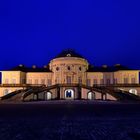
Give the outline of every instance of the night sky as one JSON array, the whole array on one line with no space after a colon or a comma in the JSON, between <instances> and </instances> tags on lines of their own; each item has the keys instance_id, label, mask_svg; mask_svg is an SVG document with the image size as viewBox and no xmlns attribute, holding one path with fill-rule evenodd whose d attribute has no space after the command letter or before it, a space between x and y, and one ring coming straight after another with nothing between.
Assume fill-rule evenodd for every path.
<instances>
[{"instance_id":1,"label":"night sky","mask_svg":"<svg viewBox=\"0 0 140 140\"><path fill-rule=\"evenodd\" d=\"M63 50L69 48L75 49L79 53L85 57L91 64L99 66L105 64L109 65L113 65L119 63L128 67L140 69L140 7L140 0L56 0L58 1L50 0L1 0L0 5L0 69L5 69L17 66L17 65L22 64L29 66L35 65L42 66L46 64L59 53Z\"/></svg>"}]
</instances>

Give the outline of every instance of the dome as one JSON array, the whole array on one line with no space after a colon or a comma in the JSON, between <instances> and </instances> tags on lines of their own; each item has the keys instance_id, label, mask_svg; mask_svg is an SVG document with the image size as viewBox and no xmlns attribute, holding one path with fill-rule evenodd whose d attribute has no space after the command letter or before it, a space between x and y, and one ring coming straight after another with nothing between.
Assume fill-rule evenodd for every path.
<instances>
[{"instance_id":1,"label":"dome","mask_svg":"<svg viewBox=\"0 0 140 140\"><path fill-rule=\"evenodd\" d=\"M72 57L85 58L73 50L71 49L66 49L68 50L63 50L60 54L56 56L56 58L67 57Z\"/></svg>"}]
</instances>

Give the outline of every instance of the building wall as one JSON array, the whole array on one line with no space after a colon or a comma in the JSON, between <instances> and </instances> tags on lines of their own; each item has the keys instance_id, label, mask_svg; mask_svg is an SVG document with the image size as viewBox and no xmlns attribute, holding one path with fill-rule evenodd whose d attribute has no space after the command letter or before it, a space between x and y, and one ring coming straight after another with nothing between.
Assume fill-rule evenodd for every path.
<instances>
[{"instance_id":1,"label":"building wall","mask_svg":"<svg viewBox=\"0 0 140 140\"><path fill-rule=\"evenodd\" d=\"M26 74L24 72L18 71L2 71L2 84L23 84L26 78Z\"/></svg>"},{"instance_id":2,"label":"building wall","mask_svg":"<svg viewBox=\"0 0 140 140\"><path fill-rule=\"evenodd\" d=\"M95 85L98 84L103 84L103 80L104 76L103 73L99 72L88 72L87 75L87 83L85 83L89 86Z\"/></svg>"},{"instance_id":3,"label":"building wall","mask_svg":"<svg viewBox=\"0 0 140 140\"><path fill-rule=\"evenodd\" d=\"M38 85L36 84L42 85L51 86L50 85L71 83L89 85L87 86L92 86L98 84L139 84L139 71L137 70L122 70L114 72L86 72L88 69L88 61L82 58L70 57L63 57L65 58L60 58L54 59L51 61L49 65L52 72L27 72L27 73L19 71L2 71L2 84L33 84ZM0 96L1 96L5 95L6 91L9 93L19 89L18 87L10 87L6 88L1 86L0 89ZM86 99L87 97L87 91L84 89L82 89L82 98ZM61 97L62 99L64 95L64 91L62 91ZM98 100L98 95L96 97Z\"/></svg>"},{"instance_id":4,"label":"building wall","mask_svg":"<svg viewBox=\"0 0 140 140\"><path fill-rule=\"evenodd\" d=\"M121 70L121 71L114 72L114 79L117 79L117 83L120 84L139 84L139 71L137 70L127 70L129 71L125 70Z\"/></svg>"},{"instance_id":5,"label":"building wall","mask_svg":"<svg viewBox=\"0 0 140 140\"><path fill-rule=\"evenodd\" d=\"M52 84L52 73L43 72L45 73L41 72L29 72L26 74L26 78L27 84L39 84L46 85L47 86Z\"/></svg>"},{"instance_id":6,"label":"building wall","mask_svg":"<svg viewBox=\"0 0 140 140\"><path fill-rule=\"evenodd\" d=\"M139 84L139 71L132 70L126 71L126 70L114 72L103 72L105 73L99 72L87 72L86 74L86 68L84 64L79 65L61 64L54 63L54 64L52 67L53 73L41 72L30 72L26 73L19 71L2 71L2 84L38 84L51 85L60 83L61 84L67 83L68 81L67 77L69 77L71 78L69 82L72 83L80 83L79 78L81 79L81 83L90 86L98 84ZM66 69L69 67L69 65L71 70ZM55 70L58 68L59 66L59 70ZM78 68L81 68L81 70L78 70Z\"/></svg>"},{"instance_id":7,"label":"building wall","mask_svg":"<svg viewBox=\"0 0 140 140\"><path fill-rule=\"evenodd\" d=\"M23 87L0 87L0 97L1 97L15 91L23 89Z\"/></svg>"},{"instance_id":8,"label":"building wall","mask_svg":"<svg viewBox=\"0 0 140 140\"><path fill-rule=\"evenodd\" d=\"M68 83L79 83L86 84L86 75L85 71L86 72L88 68L88 63L85 59L73 57L63 57L65 58L61 58L53 59L50 63L50 70L52 70L54 74L53 73L52 82L54 84L56 84L61 83L59 84Z\"/></svg>"}]
</instances>

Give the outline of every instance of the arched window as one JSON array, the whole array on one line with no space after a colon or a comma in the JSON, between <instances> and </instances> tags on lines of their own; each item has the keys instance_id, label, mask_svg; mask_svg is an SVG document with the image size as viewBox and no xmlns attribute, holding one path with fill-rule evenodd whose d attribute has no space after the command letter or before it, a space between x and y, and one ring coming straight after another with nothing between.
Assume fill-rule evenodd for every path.
<instances>
[{"instance_id":1,"label":"arched window","mask_svg":"<svg viewBox=\"0 0 140 140\"><path fill-rule=\"evenodd\" d=\"M71 70L71 67L69 66L66 68L69 70Z\"/></svg>"},{"instance_id":2,"label":"arched window","mask_svg":"<svg viewBox=\"0 0 140 140\"><path fill-rule=\"evenodd\" d=\"M95 93L91 92L89 92L88 95L88 99L90 100L94 100L95 98Z\"/></svg>"},{"instance_id":3,"label":"arched window","mask_svg":"<svg viewBox=\"0 0 140 140\"><path fill-rule=\"evenodd\" d=\"M4 95L7 95L9 92L9 90L7 89L4 90Z\"/></svg>"},{"instance_id":4,"label":"arched window","mask_svg":"<svg viewBox=\"0 0 140 140\"><path fill-rule=\"evenodd\" d=\"M52 93L50 92L46 92L45 95L45 100L51 100L52 98Z\"/></svg>"}]
</instances>

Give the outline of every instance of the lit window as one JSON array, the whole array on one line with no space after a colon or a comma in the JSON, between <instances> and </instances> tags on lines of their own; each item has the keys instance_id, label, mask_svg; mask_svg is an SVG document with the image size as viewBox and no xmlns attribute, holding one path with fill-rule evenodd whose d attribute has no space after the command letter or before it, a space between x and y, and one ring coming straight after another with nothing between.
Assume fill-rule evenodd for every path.
<instances>
[{"instance_id":1,"label":"lit window","mask_svg":"<svg viewBox=\"0 0 140 140\"><path fill-rule=\"evenodd\" d=\"M71 57L71 54L67 54L67 57Z\"/></svg>"}]
</instances>

